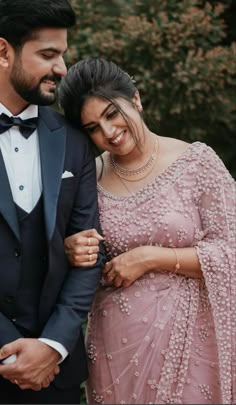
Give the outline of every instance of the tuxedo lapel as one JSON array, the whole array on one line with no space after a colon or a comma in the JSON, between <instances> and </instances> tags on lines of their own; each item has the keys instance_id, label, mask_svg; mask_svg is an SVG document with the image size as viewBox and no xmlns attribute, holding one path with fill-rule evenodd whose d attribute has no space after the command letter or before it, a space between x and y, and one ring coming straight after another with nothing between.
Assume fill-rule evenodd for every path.
<instances>
[{"instance_id":1,"label":"tuxedo lapel","mask_svg":"<svg viewBox=\"0 0 236 405\"><path fill-rule=\"evenodd\" d=\"M46 229L48 241L50 241L54 230L57 210L57 203L61 184L61 180L64 164L66 134L65 133L65 127L60 124L49 110L44 110L42 107L40 110L38 131L39 133L39 140L40 150L41 166L43 189L44 208Z\"/></svg>"},{"instance_id":2,"label":"tuxedo lapel","mask_svg":"<svg viewBox=\"0 0 236 405\"><path fill-rule=\"evenodd\" d=\"M14 202L6 170L2 154L0 149L0 183L1 191L0 208L0 212L14 233L18 240L20 240L20 234L18 221Z\"/></svg>"}]
</instances>

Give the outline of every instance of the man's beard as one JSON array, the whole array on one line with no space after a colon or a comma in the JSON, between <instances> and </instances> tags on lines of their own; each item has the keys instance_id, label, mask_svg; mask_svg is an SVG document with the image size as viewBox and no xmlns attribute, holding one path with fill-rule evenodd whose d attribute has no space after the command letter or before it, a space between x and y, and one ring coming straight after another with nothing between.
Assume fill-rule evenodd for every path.
<instances>
[{"instance_id":1,"label":"man's beard","mask_svg":"<svg viewBox=\"0 0 236 405\"><path fill-rule=\"evenodd\" d=\"M56 100L56 88L51 89L50 93L45 94L41 91L40 87L41 83L45 80L49 80L57 83L60 81L60 77L56 75L50 75L44 76L36 86L32 86L29 79L27 80L27 74L23 70L21 66L20 62L14 65L11 75L10 79L11 83L15 90L23 99L31 104L39 105L43 106L44 105L48 105L53 104Z\"/></svg>"}]
</instances>

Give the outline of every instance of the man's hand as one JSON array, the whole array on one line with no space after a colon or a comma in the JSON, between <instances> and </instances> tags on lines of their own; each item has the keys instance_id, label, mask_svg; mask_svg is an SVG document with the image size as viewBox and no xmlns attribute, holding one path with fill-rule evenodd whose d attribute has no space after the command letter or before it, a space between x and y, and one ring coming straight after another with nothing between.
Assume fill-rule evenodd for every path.
<instances>
[{"instance_id":1,"label":"man's hand","mask_svg":"<svg viewBox=\"0 0 236 405\"><path fill-rule=\"evenodd\" d=\"M19 339L3 346L0 351L0 360L1 360L14 354L17 356L16 361L10 364L0 365L0 375L9 380L13 383L18 384L21 389L26 389L39 390L48 387L53 380L55 375L59 374L59 367L57 364L60 358L60 354L50 346L36 339L30 339L26 338L24 339Z\"/></svg>"}]
</instances>

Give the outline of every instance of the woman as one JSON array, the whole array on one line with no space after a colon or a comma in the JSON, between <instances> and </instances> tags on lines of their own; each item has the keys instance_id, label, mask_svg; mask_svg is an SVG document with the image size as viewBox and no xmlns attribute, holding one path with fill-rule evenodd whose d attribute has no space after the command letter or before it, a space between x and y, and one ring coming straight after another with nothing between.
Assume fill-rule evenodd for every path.
<instances>
[{"instance_id":1,"label":"woman","mask_svg":"<svg viewBox=\"0 0 236 405\"><path fill-rule=\"evenodd\" d=\"M140 403L197 403L206 404L234 402L235 376L235 272L235 183L223 164L211 148L200 142L189 144L176 139L162 137L151 132L143 121L141 100L132 78L112 62L98 59L87 59L79 62L70 68L60 87L60 102L68 119L85 131L99 150L105 151L97 162L100 219L108 261L92 309L87 330L87 347L90 377L86 386L88 403ZM67 253L70 260L77 265L87 266L96 260L96 252L99 236L93 229L68 238L65 243Z\"/></svg>"}]
</instances>

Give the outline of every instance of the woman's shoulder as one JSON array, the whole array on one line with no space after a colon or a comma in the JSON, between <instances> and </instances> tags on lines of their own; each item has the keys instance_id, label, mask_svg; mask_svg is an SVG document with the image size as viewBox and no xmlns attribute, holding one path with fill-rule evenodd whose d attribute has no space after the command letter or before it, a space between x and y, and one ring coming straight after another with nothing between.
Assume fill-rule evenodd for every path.
<instances>
[{"instance_id":1,"label":"woman's shoulder","mask_svg":"<svg viewBox=\"0 0 236 405\"><path fill-rule=\"evenodd\" d=\"M103 173L105 165L107 165L107 164L109 153L105 151L106 152L104 152L96 158L96 163L97 181L101 178L101 177Z\"/></svg>"},{"instance_id":2,"label":"woman's shoulder","mask_svg":"<svg viewBox=\"0 0 236 405\"><path fill-rule=\"evenodd\" d=\"M193 164L199 173L203 170L209 172L214 171L212 172L226 173L227 170L222 160L212 148L203 142L197 141L190 143L174 138L163 137L159 137L159 164L160 170L165 170L166 167L171 166L175 162L181 162L182 165L189 167L190 164L193 170Z\"/></svg>"},{"instance_id":3,"label":"woman's shoulder","mask_svg":"<svg viewBox=\"0 0 236 405\"><path fill-rule=\"evenodd\" d=\"M215 151L212 147L203 142L197 141L190 143L185 142L177 139L171 138L166 138L166 141L163 142L166 148L166 156L172 156L172 159L176 158L176 160L182 157L184 158L184 162L191 166L191 171L194 165L200 177L211 176L223 180L227 179L234 182L234 180L225 165L223 161Z\"/></svg>"},{"instance_id":4,"label":"woman's shoulder","mask_svg":"<svg viewBox=\"0 0 236 405\"><path fill-rule=\"evenodd\" d=\"M169 153L176 156L177 157L186 151L191 144L189 143L176 138L174 138L159 136L159 144L160 148L162 151L162 153Z\"/></svg>"},{"instance_id":5,"label":"woman's shoulder","mask_svg":"<svg viewBox=\"0 0 236 405\"><path fill-rule=\"evenodd\" d=\"M165 170L174 163L179 160L180 157L185 154L186 150L187 151L191 144L175 138L164 137L162 136L158 136L159 146L158 167L160 172L164 171Z\"/></svg>"},{"instance_id":6,"label":"woman's shoulder","mask_svg":"<svg viewBox=\"0 0 236 405\"><path fill-rule=\"evenodd\" d=\"M206 156L211 159L219 158L213 149L205 143L198 141L191 143L176 138L164 137L159 137L160 151L162 155L171 160L175 160L179 159L182 155L190 158L194 160L201 160L201 159L205 160Z\"/></svg>"}]
</instances>

